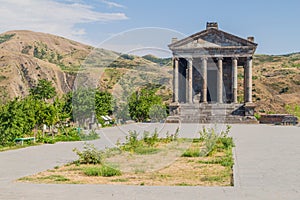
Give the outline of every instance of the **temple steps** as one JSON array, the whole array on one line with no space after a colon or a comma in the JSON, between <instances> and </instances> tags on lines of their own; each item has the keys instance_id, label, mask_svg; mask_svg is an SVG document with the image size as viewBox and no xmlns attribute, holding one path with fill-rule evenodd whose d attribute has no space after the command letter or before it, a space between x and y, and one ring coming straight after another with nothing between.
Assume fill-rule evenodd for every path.
<instances>
[{"instance_id":1,"label":"temple steps","mask_svg":"<svg viewBox=\"0 0 300 200\"><path fill-rule=\"evenodd\" d=\"M179 111L178 115L170 116L167 118L167 122L172 123L224 123L228 124L237 123L257 123L257 120L253 117L247 117L243 116L241 109L242 109L243 104L180 104Z\"/></svg>"}]
</instances>

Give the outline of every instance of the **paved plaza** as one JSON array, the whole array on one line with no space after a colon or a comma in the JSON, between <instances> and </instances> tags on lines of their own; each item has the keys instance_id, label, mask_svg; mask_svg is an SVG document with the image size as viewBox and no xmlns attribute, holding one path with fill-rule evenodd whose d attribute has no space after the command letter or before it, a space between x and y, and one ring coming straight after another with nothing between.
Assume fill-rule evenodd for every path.
<instances>
[{"instance_id":1,"label":"paved plaza","mask_svg":"<svg viewBox=\"0 0 300 200\"><path fill-rule=\"evenodd\" d=\"M234 172L234 187L197 187L179 186L173 187L165 186L123 186L101 185L78 185L56 184L39 184L17 183L16 179L52 168L58 165L62 165L76 159L76 155L72 150L74 147L81 148L84 142L59 143L50 145L43 145L3 152L0 153L0 200L20 199L21 200L36 200L86 199L123 199L140 199L144 200L151 199L164 199L168 200L181 199L252 199L300 199L300 127L287 126L251 125L232 125L231 135L233 136L236 146L234 150L235 161ZM156 128L162 133L175 131L178 126L180 126L180 137L193 137L198 136L197 132L202 128L202 125L194 124L132 124L124 126L103 129L99 131L101 139L92 142L99 148L104 148L107 146L112 146L119 139L124 139L129 130L153 130ZM219 129L225 128L225 125L216 127Z\"/></svg>"}]
</instances>

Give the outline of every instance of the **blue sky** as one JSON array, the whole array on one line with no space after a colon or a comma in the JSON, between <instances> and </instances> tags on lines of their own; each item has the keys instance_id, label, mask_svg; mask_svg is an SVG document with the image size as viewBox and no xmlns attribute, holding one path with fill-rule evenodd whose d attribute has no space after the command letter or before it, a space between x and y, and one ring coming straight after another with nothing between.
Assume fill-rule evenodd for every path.
<instances>
[{"instance_id":1,"label":"blue sky","mask_svg":"<svg viewBox=\"0 0 300 200\"><path fill-rule=\"evenodd\" d=\"M108 48L117 41L121 41L118 34L125 31L126 34L121 34L124 40L129 40L126 45L140 41L131 45L135 47L150 46L154 43L164 49L173 36L182 37L195 33L204 29L207 21L218 21L220 29L245 38L248 36L255 36L255 40L259 45L256 53L265 54L282 54L296 52L300 52L300 14L299 10L300 6L300 1L295 0L279 1L257 1L259 0L245 1L229 0L225 1L217 0L213 1L189 0L117 0L0 0L0 31L4 32L9 30L24 29L55 34L82 42L97 46L106 40L107 45L101 45ZM153 34L148 34L150 29L141 29L144 27L158 27L163 28L160 34L159 28L154 30ZM125 37L127 33L129 37ZM134 30L138 28L139 31Z\"/></svg>"}]
</instances>

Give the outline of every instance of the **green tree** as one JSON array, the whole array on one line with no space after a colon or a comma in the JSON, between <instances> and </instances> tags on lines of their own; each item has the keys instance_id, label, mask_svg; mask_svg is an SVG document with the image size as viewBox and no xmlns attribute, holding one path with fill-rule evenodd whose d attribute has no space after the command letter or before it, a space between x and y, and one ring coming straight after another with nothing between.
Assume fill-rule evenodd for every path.
<instances>
[{"instance_id":1,"label":"green tree","mask_svg":"<svg viewBox=\"0 0 300 200\"><path fill-rule=\"evenodd\" d=\"M119 103L121 104L117 105L116 112L115 111L116 117L116 118L121 120L122 123L125 123L126 120L130 120L131 118L129 112L129 107L127 103Z\"/></svg>"},{"instance_id":2,"label":"green tree","mask_svg":"<svg viewBox=\"0 0 300 200\"><path fill-rule=\"evenodd\" d=\"M29 97L22 100L17 98L9 102L5 105L1 107L0 124L0 145L5 145L13 142L15 138L22 137L25 135L30 134L36 123L36 118L35 114L36 110L36 106L33 100Z\"/></svg>"},{"instance_id":3,"label":"green tree","mask_svg":"<svg viewBox=\"0 0 300 200\"><path fill-rule=\"evenodd\" d=\"M152 106L149 111L149 117L150 117L152 122L160 122L160 121L165 119L167 117L166 106L161 104L156 104Z\"/></svg>"},{"instance_id":4,"label":"green tree","mask_svg":"<svg viewBox=\"0 0 300 200\"><path fill-rule=\"evenodd\" d=\"M102 120L101 116L110 115L112 114L113 108L113 95L106 91L105 92L96 90L98 91L95 92L95 110L96 116L98 120L98 121L102 121Z\"/></svg>"},{"instance_id":5,"label":"green tree","mask_svg":"<svg viewBox=\"0 0 300 200\"><path fill-rule=\"evenodd\" d=\"M72 104L73 116L75 122L77 122L80 126L84 126L87 120L92 118L95 112L95 90L91 88L78 88L77 90L73 92Z\"/></svg>"},{"instance_id":6,"label":"green tree","mask_svg":"<svg viewBox=\"0 0 300 200\"><path fill-rule=\"evenodd\" d=\"M40 79L35 87L31 88L29 92L30 92L30 95L37 99L44 100L50 99L56 96L56 92L54 86L53 88L52 82L45 79Z\"/></svg>"},{"instance_id":7,"label":"green tree","mask_svg":"<svg viewBox=\"0 0 300 200\"><path fill-rule=\"evenodd\" d=\"M130 96L128 100L129 112L132 119L140 122L143 121L149 120L150 118L149 111L150 113L150 108L154 106L154 105L158 105L163 106L162 98L156 94L158 87L156 86L149 85L137 91Z\"/></svg>"}]
</instances>

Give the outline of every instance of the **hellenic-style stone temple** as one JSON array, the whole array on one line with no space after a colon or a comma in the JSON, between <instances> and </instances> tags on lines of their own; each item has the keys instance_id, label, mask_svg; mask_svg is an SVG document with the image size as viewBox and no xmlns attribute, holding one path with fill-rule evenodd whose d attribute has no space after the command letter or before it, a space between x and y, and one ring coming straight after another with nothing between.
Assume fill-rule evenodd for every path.
<instances>
[{"instance_id":1,"label":"hellenic-style stone temple","mask_svg":"<svg viewBox=\"0 0 300 200\"><path fill-rule=\"evenodd\" d=\"M212 23L207 23L206 29L181 40L177 40L177 38L173 38L169 47L173 54L173 102L170 106L170 111L171 115L168 119L169 122L175 121L199 123L223 123L255 123L254 112L254 105L252 102L252 61L257 45L254 41L254 37L248 37L247 40L220 30L217 23ZM238 68L243 67L244 77L244 85L243 83L244 98L243 102L238 102Z\"/></svg>"}]
</instances>

